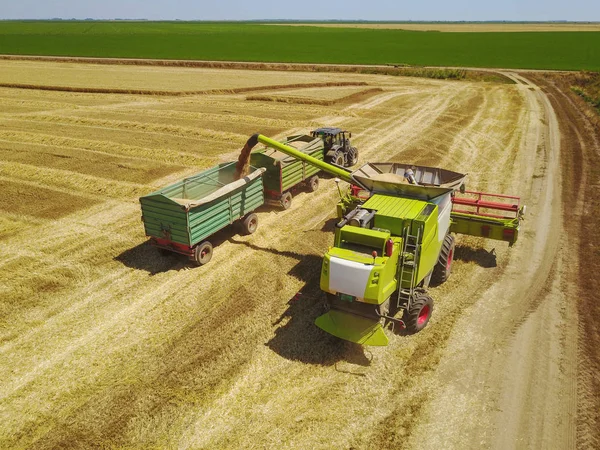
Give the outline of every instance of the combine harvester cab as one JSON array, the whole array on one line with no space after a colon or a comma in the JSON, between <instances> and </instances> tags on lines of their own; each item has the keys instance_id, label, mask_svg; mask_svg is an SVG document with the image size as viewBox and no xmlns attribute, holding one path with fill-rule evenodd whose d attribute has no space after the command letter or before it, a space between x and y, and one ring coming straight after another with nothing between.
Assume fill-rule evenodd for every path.
<instances>
[{"instance_id":1,"label":"combine harvester cab","mask_svg":"<svg viewBox=\"0 0 600 450\"><path fill-rule=\"evenodd\" d=\"M353 172L317 160L261 135L254 135L249 142L254 139L314 165L350 183L350 195L343 196L338 208L339 221L336 225L334 242L324 256L319 287L327 293L328 311L316 319L317 326L337 337L364 345L388 345L388 338L384 330L385 324L412 334L426 327L433 311L433 300L426 291L430 282L443 283L450 275L454 252L454 232L503 240L513 244L517 239L520 220L524 209L515 197L502 197L510 202L484 201L490 194L482 194L471 199L472 193L457 194L464 190L465 174L437 168L393 163L368 163ZM490 213L497 210L514 213L514 217L507 217Z\"/></svg>"}]
</instances>

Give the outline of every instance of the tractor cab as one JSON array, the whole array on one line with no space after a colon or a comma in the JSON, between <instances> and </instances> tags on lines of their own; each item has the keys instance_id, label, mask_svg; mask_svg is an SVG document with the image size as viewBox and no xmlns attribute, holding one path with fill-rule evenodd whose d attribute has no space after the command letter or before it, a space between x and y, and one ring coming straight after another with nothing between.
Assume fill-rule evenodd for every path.
<instances>
[{"instance_id":1,"label":"tractor cab","mask_svg":"<svg viewBox=\"0 0 600 450\"><path fill-rule=\"evenodd\" d=\"M349 167L355 165L358 160L358 150L352 146L350 141L351 133L343 129L332 127L322 127L312 131L310 136L317 138L321 138L323 142L327 162L343 167Z\"/></svg>"},{"instance_id":2,"label":"tractor cab","mask_svg":"<svg viewBox=\"0 0 600 450\"><path fill-rule=\"evenodd\" d=\"M351 133L345 130L339 128L329 127L322 127L324 128L319 128L312 131L311 134L314 137L319 137L324 141L326 151L330 150L334 145L341 146L341 147L345 146L348 141L351 137ZM348 137L345 135L348 134Z\"/></svg>"}]
</instances>

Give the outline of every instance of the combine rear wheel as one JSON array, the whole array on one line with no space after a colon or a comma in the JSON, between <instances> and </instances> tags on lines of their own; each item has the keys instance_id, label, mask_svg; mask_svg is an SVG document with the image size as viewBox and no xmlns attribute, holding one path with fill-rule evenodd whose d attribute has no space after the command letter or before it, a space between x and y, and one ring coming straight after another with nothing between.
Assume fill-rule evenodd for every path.
<instances>
[{"instance_id":1,"label":"combine rear wheel","mask_svg":"<svg viewBox=\"0 0 600 450\"><path fill-rule=\"evenodd\" d=\"M307 183L308 189L310 192L314 192L318 189L319 185L319 177L316 175L312 176Z\"/></svg>"},{"instance_id":2,"label":"combine rear wheel","mask_svg":"<svg viewBox=\"0 0 600 450\"><path fill-rule=\"evenodd\" d=\"M406 331L410 334L416 333L422 330L430 320L433 309L433 300L429 295L424 292L415 293L409 310L403 315L403 319L406 326Z\"/></svg>"},{"instance_id":3,"label":"combine rear wheel","mask_svg":"<svg viewBox=\"0 0 600 450\"><path fill-rule=\"evenodd\" d=\"M286 210L290 208L292 203L292 194L289 192L285 192L287 193L283 194L280 200L281 206L282 206L284 210Z\"/></svg>"},{"instance_id":4,"label":"combine rear wheel","mask_svg":"<svg viewBox=\"0 0 600 450\"><path fill-rule=\"evenodd\" d=\"M455 244L454 236L447 234L442 245L436 266L434 268L431 281L432 281L434 285L440 285L448 279L451 273L451 268L453 260Z\"/></svg>"},{"instance_id":5,"label":"combine rear wheel","mask_svg":"<svg viewBox=\"0 0 600 450\"><path fill-rule=\"evenodd\" d=\"M213 252L213 247L211 243L207 241L205 241L195 247L194 254L194 260L198 266L206 264L211 260Z\"/></svg>"},{"instance_id":6,"label":"combine rear wheel","mask_svg":"<svg viewBox=\"0 0 600 450\"><path fill-rule=\"evenodd\" d=\"M243 229L244 233L248 235L253 234L256 230L258 226L258 216L254 213L250 213L252 214L247 215L243 221L242 224Z\"/></svg>"}]
</instances>

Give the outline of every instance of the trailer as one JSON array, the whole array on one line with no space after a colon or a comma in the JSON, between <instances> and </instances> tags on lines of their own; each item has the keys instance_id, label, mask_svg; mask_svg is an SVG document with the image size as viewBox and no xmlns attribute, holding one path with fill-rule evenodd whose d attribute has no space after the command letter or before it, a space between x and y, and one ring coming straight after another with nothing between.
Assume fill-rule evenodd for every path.
<instances>
[{"instance_id":1,"label":"trailer","mask_svg":"<svg viewBox=\"0 0 600 450\"><path fill-rule=\"evenodd\" d=\"M292 203L293 193L303 186L310 192L317 191L319 184L319 175L320 169L294 157L272 148L266 147L252 152L250 159L250 165L255 167L264 168L266 171L263 177L264 188L267 203L281 206L285 209L289 209ZM293 147L303 154L322 161L324 156L323 142L321 138L317 138L306 135L289 136L282 144Z\"/></svg>"},{"instance_id":2,"label":"trailer","mask_svg":"<svg viewBox=\"0 0 600 450\"><path fill-rule=\"evenodd\" d=\"M265 203L263 191L263 175L267 169L251 167L249 175L235 181L235 163L224 163L192 176L184 179L140 198L143 222L146 235L150 237L151 244L161 249L185 255L199 265L209 263L213 253L213 246L209 238L222 229L234 223L239 223L244 233L251 234L258 228L258 218L254 211Z\"/></svg>"}]
</instances>

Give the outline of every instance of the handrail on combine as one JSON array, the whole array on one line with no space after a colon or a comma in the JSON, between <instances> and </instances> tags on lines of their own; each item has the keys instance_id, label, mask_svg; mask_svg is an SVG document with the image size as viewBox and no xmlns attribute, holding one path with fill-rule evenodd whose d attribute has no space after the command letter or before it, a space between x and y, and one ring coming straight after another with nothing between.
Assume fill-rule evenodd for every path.
<instances>
[{"instance_id":1,"label":"handrail on combine","mask_svg":"<svg viewBox=\"0 0 600 450\"><path fill-rule=\"evenodd\" d=\"M520 205L520 197L499 194L495 194L473 191L466 191L462 193L456 192L452 199L453 207L452 211L457 213L470 214L476 214L481 216L504 219L513 219L519 217ZM505 211L514 213L514 216L500 215L480 211L483 210L488 210ZM487 200L486 198L497 198L511 200L516 200L516 202L500 202ZM455 208L454 205L461 205L476 209L474 210L467 210ZM460 194L465 194L477 197L471 198L460 197Z\"/></svg>"}]
</instances>

